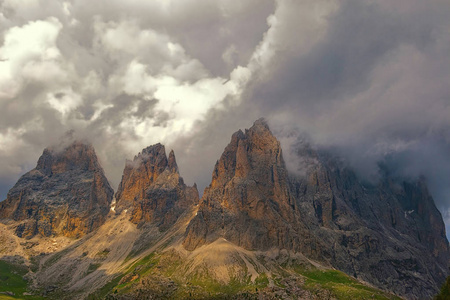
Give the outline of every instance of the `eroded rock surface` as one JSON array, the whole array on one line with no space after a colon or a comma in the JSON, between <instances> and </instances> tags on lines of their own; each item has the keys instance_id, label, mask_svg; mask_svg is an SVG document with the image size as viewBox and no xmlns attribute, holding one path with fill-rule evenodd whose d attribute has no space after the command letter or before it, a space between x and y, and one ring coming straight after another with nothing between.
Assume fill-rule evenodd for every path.
<instances>
[{"instance_id":1,"label":"eroded rock surface","mask_svg":"<svg viewBox=\"0 0 450 300\"><path fill-rule=\"evenodd\" d=\"M117 206L116 211L120 212L126 209L131 211L131 221L136 224L155 223L163 230L174 224L180 215L189 207L198 203L199 196L196 185L190 187L186 185L179 173L174 153L172 150L167 158L164 145L157 144L144 149L131 161L127 160L124 170L122 180L116 195Z\"/></svg>"},{"instance_id":2,"label":"eroded rock surface","mask_svg":"<svg viewBox=\"0 0 450 300\"><path fill-rule=\"evenodd\" d=\"M5 201L0 202L0 218L4 222L15 222L17 237L30 238L38 234L45 236L63 235L69 237L79 237L94 230L103 224L108 213L113 196L113 191L109 184L99 163L93 147L89 144L79 141L75 141L66 146L50 147L45 149L37 164L36 168L22 176L9 192Z\"/></svg>"},{"instance_id":3,"label":"eroded rock surface","mask_svg":"<svg viewBox=\"0 0 450 300\"><path fill-rule=\"evenodd\" d=\"M336 159L330 159L329 155L312 151L308 156L314 155L316 163L307 170L305 176L291 176L291 190L297 200L297 211L309 225L309 232L326 245L325 251L329 251L331 255L328 260L334 267L360 279L382 288L413 299L430 299L436 293L447 275L450 257L449 248L442 217L427 189L424 179L419 179L413 182L391 176L388 172L384 171L378 184L362 184L352 171L343 167ZM300 151L304 156L306 151Z\"/></svg>"},{"instance_id":4,"label":"eroded rock surface","mask_svg":"<svg viewBox=\"0 0 450 300\"><path fill-rule=\"evenodd\" d=\"M214 168L211 184L206 188L197 213L188 226L183 244L186 249L191 250L212 242L222 237L237 245L249 250L268 250L272 248L285 249L299 252L326 265L330 265L351 275L379 287L409 298L429 298L436 293L447 275L450 258L449 247L442 218L429 194L424 179L413 182L391 177L386 171L377 185L370 185L361 183L355 174L329 155L312 149L306 144L298 146L297 154L303 163L299 175L288 175L279 143L270 131L264 120L258 120L249 130L236 132Z\"/></svg>"},{"instance_id":5,"label":"eroded rock surface","mask_svg":"<svg viewBox=\"0 0 450 300\"><path fill-rule=\"evenodd\" d=\"M184 243L185 248L191 250L222 237L239 246L252 250L267 250L273 247L292 249L299 247L299 238L295 226L301 227L293 208L294 200L289 190L289 182L281 151L280 144L271 133L266 123L262 120L258 120L253 127L244 132L238 131L233 135L230 143L215 166L210 186L205 189L197 215L189 225Z\"/></svg>"}]
</instances>

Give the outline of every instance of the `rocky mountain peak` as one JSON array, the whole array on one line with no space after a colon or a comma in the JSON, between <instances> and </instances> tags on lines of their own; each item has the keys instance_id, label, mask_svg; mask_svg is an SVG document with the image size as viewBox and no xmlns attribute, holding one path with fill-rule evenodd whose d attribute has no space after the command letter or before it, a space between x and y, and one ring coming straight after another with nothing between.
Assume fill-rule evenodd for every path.
<instances>
[{"instance_id":1,"label":"rocky mountain peak","mask_svg":"<svg viewBox=\"0 0 450 300\"><path fill-rule=\"evenodd\" d=\"M217 162L213 171L211 189L225 184L234 178L245 178L253 173L251 176L255 177L263 176L262 180L272 180L274 170L278 168L284 168L284 162L282 157L280 144L273 135L264 119L260 119L255 121L252 127L244 132L239 130L233 134L230 142ZM276 168L269 172L265 172L268 170L261 170L261 167L266 168L267 164Z\"/></svg>"},{"instance_id":2,"label":"rocky mountain peak","mask_svg":"<svg viewBox=\"0 0 450 300\"><path fill-rule=\"evenodd\" d=\"M72 170L94 171L100 168L93 146L89 143L79 141L75 141L65 146L54 146L46 148L37 163L36 169L47 175L63 173Z\"/></svg>"},{"instance_id":3,"label":"rocky mountain peak","mask_svg":"<svg viewBox=\"0 0 450 300\"><path fill-rule=\"evenodd\" d=\"M158 143L144 149L135 157L133 161L127 161L119 188L116 194L117 208L118 214L126 209L131 211L131 221L137 224L145 222L156 223L164 228L174 223L180 214L189 206L198 202L198 192L196 186L192 187L187 187L179 173L174 152L175 151L171 150L167 158L164 145Z\"/></svg>"},{"instance_id":4,"label":"rocky mountain peak","mask_svg":"<svg viewBox=\"0 0 450 300\"><path fill-rule=\"evenodd\" d=\"M345 287L345 297L352 297L345 282L349 282L352 290L357 286L347 275L408 299L431 299L449 272L450 252L443 221L426 186L424 177L416 180L394 177L395 172L383 172L378 183L364 184L345 163L324 149L313 148L304 140L299 140L292 149L290 164L296 164L298 172L287 173L280 144L263 118L248 129L234 133L213 170L211 184L206 188L200 203L196 184L189 188L180 175L173 150L167 157L164 145L158 144L145 148L131 161L127 161L116 199L117 218L111 217L105 225L96 232L53 257L64 257L48 267L53 258L41 260L36 279L43 287L55 283L67 290L84 288L96 279L98 284L89 293L122 273L121 280L111 293L131 291L130 298L152 297L151 291L156 287L168 296L166 286L175 295L180 295L178 288L194 287L197 292L201 286L191 285L191 278L213 278L226 284L238 278L247 294L249 285L254 289L257 278L263 274L268 280L265 290L282 297L319 298L334 298L334 289L322 294L301 292L306 282L302 272L317 271L339 280L339 289ZM92 147L85 142L71 142L62 147L48 147L39 160L36 168L24 175L10 191L8 199L0 203L0 220L14 229L19 237L29 238L39 234L45 236L61 234L75 238L100 227L109 209L112 193ZM166 271L178 265L176 276L187 281L174 283ZM354 291L358 296L376 297L373 288ZM282 282L286 294L279 294L269 282ZM94 263L103 266L96 271L90 271ZM145 263L132 267L140 257ZM335 283L331 277L324 284ZM347 273L344 278L337 270ZM296 280L292 274L301 275Z\"/></svg>"},{"instance_id":5,"label":"rocky mountain peak","mask_svg":"<svg viewBox=\"0 0 450 300\"><path fill-rule=\"evenodd\" d=\"M288 178L283 159L280 144L271 132L265 121L261 118L249 129L244 132L240 130L233 134L230 142L225 149L213 171L211 183L203 195L197 216L192 220L187 230L184 246L191 250L222 237L244 248L264 250L273 247L285 247L293 242L288 233L289 222L294 222L294 215L290 206L292 201L289 190Z\"/></svg>"},{"instance_id":6,"label":"rocky mountain peak","mask_svg":"<svg viewBox=\"0 0 450 300\"><path fill-rule=\"evenodd\" d=\"M134 157L133 161L127 160L124 169L122 179L117 192L116 195L117 206L119 210L131 207L134 200L145 198L145 190L151 185L155 183L160 175L165 171L172 172L172 171L169 167L169 161L166 155L165 146L159 143L145 148L138 155ZM173 162L175 158L173 154Z\"/></svg>"},{"instance_id":7,"label":"rocky mountain peak","mask_svg":"<svg viewBox=\"0 0 450 300\"><path fill-rule=\"evenodd\" d=\"M174 173L178 173L178 168L174 152L172 149L169 154L168 163L168 167L170 171Z\"/></svg>"},{"instance_id":8,"label":"rocky mountain peak","mask_svg":"<svg viewBox=\"0 0 450 300\"><path fill-rule=\"evenodd\" d=\"M113 191L106 178L91 144L81 141L72 141L72 142L46 148L38 161L36 168L22 176L16 184L9 192L6 200L0 203L0 219L8 219L17 222L16 235L29 238L37 234L44 236L61 235L73 237L79 237L99 227L104 221L109 211L109 207L113 197Z\"/></svg>"},{"instance_id":9,"label":"rocky mountain peak","mask_svg":"<svg viewBox=\"0 0 450 300\"><path fill-rule=\"evenodd\" d=\"M268 124L265 118L258 118L253 124L249 131L257 131L266 132L272 135Z\"/></svg>"},{"instance_id":10,"label":"rocky mountain peak","mask_svg":"<svg viewBox=\"0 0 450 300\"><path fill-rule=\"evenodd\" d=\"M333 156L304 146L298 150L303 173L299 176L287 173L280 144L272 134L266 122L260 119L250 128L233 134L230 142L225 148L213 171L211 184L205 189L197 214L188 225L183 243L185 249L192 251L204 245L208 245L222 238L235 245L251 250L284 249L301 253L309 258L334 267L362 280L411 298L430 298L448 273L450 253L442 219L422 181L411 183L392 178L385 178L377 185L369 187L361 183L355 173L341 165Z\"/></svg>"}]
</instances>

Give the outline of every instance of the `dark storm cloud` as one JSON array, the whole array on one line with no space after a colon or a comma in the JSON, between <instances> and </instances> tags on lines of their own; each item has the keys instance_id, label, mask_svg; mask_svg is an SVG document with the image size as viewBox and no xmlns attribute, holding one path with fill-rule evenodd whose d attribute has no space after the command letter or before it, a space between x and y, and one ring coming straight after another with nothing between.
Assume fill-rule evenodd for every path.
<instances>
[{"instance_id":1,"label":"dark storm cloud","mask_svg":"<svg viewBox=\"0 0 450 300\"><path fill-rule=\"evenodd\" d=\"M78 135L92 141L113 185L118 185L126 158L131 157L143 148L157 142L173 143L196 131L191 124L200 122L209 108L220 105L222 99L235 91L236 85L223 85L232 70L239 64L245 64L267 29L266 17L274 10L274 2L249 0L238 3L204 1L200 0L178 2L104 1L26 1L5 0L0 2L1 53L0 90L0 138L4 147L0 147L2 196L18 176L33 167L43 148L54 143L68 130L75 129ZM190 112L183 113L186 107Z\"/></svg>"},{"instance_id":2,"label":"dark storm cloud","mask_svg":"<svg viewBox=\"0 0 450 300\"><path fill-rule=\"evenodd\" d=\"M316 44L308 53L297 55L295 41L292 49L279 53L280 58L273 63L273 71L268 79L264 79L263 84L257 86L252 97L256 104L263 107L267 106L267 113L277 110L285 110L288 105L292 109L299 110L310 109L315 105L321 105L323 101L337 101L352 97L370 87L372 71L377 64L382 64L384 58L403 44L411 44L415 47L422 49L434 43L432 34L436 24L424 22L423 26L417 26L416 22L421 22L421 18L415 19L409 19L381 7L374 2L364 1L344 1L337 12L329 17L327 32L323 40ZM301 27L303 23L299 22L293 26Z\"/></svg>"},{"instance_id":3,"label":"dark storm cloud","mask_svg":"<svg viewBox=\"0 0 450 300\"><path fill-rule=\"evenodd\" d=\"M445 16L450 10L450 4L443 1L435 1L429 6L416 1L408 2L409 9L402 9L396 5L390 5L382 1L342 1L338 9L328 17L326 34L306 52L298 51L301 47L292 35L291 44L270 62L271 72L253 80L246 94L248 110L257 107L260 114L268 116L276 132L284 133L279 129L289 124L303 134L307 134L319 146L335 149L363 178L376 181L378 173L377 163L389 157L391 162L395 159L399 163L389 165L401 176L414 179L423 174L428 180L431 191L440 209L448 217L449 200L450 160L450 90L448 84L450 77L450 61L447 56L450 51L449 22ZM301 28L302 24L299 20L291 25Z\"/></svg>"}]
</instances>

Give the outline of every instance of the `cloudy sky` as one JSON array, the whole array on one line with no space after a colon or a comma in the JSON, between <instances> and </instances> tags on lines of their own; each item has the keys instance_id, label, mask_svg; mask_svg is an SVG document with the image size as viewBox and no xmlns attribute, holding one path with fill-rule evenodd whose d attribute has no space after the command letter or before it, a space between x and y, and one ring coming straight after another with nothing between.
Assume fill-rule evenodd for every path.
<instances>
[{"instance_id":1,"label":"cloudy sky","mask_svg":"<svg viewBox=\"0 0 450 300\"><path fill-rule=\"evenodd\" d=\"M182 173L188 183L197 182L202 189L209 183L212 169L233 132L240 128L248 128L255 119L264 116L286 147L295 135L308 136L313 144L336 149L358 173L369 178L377 173L376 163L388 157L395 162L396 173L411 177L425 175L438 206L450 225L450 20L450 2L446 0L243 0L239 1L217 0L157 0L149 1L127 0L73 0L0 0L0 198L4 199L8 190L21 175L33 168L44 147L55 143L66 131L74 129L77 135L91 140L114 189L118 185L126 158L131 158L146 146L159 142L174 150Z\"/></svg>"}]
</instances>

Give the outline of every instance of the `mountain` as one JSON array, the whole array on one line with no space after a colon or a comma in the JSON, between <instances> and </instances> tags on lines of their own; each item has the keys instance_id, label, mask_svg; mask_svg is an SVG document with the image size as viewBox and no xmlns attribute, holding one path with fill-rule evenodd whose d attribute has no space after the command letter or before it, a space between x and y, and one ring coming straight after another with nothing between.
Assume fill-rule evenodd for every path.
<instances>
[{"instance_id":1,"label":"mountain","mask_svg":"<svg viewBox=\"0 0 450 300\"><path fill-rule=\"evenodd\" d=\"M74 141L69 144L46 148L38 161L36 168L23 175L8 193L6 200L0 202L0 218L2 222L13 225L16 236L29 239L37 235L45 237L62 235L68 237L80 237L98 228L103 224L108 213L113 196L113 191L109 184L99 163L93 147L90 144L78 141Z\"/></svg>"},{"instance_id":2,"label":"mountain","mask_svg":"<svg viewBox=\"0 0 450 300\"><path fill-rule=\"evenodd\" d=\"M350 275L384 289L409 297L428 298L435 294L448 273L450 257L448 243L442 218L427 190L424 180L409 183L385 174L378 185L368 186L361 183L353 172L340 165L338 161L329 155L314 150L307 145L301 145L297 150L297 155L304 163L301 176L289 175L286 169L279 143L273 135L264 120L257 120L249 130L236 132L214 168L211 184L206 188L197 213L188 226L183 244L190 251L221 238L246 249L265 251L275 248L300 252L309 258L343 271Z\"/></svg>"},{"instance_id":3,"label":"mountain","mask_svg":"<svg viewBox=\"0 0 450 300\"><path fill-rule=\"evenodd\" d=\"M144 149L131 161L127 160L123 173L122 179L116 194L116 211L119 213L124 210L131 209L131 222L136 224L155 223L163 230L169 228L187 208L198 203L199 197L196 185L189 187L185 185L183 179L180 175L173 150L169 153L169 157L166 156L165 147L159 143Z\"/></svg>"},{"instance_id":4,"label":"mountain","mask_svg":"<svg viewBox=\"0 0 450 300\"><path fill-rule=\"evenodd\" d=\"M36 168L23 176L0 205L0 215L4 224L0 224L0 292L11 292L8 280L14 279L22 285L18 291L27 299L28 293L57 299L408 299L430 299L436 294L449 272L450 253L443 220L428 191L425 179L408 180L394 176L387 166L380 165L380 180L376 183L363 182L343 161L328 152L301 142L296 146L288 171L280 144L264 120L260 118L248 130L235 132L214 167L210 184L205 190L200 201L196 185L188 187L180 175L173 150L167 157L164 145L156 144L144 149L131 161L126 161L122 179L113 202L112 194L91 146L78 142L65 147L46 149ZM86 223L69 221L72 215L82 216ZM45 228L51 228L51 234L43 234ZM87 223L93 226L86 230Z\"/></svg>"},{"instance_id":5,"label":"mountain","mask_svg":"<svg viewBox=\"0 0 450 300\"><path fill-rule=\"evenodd\" d=\"M210 243L221 237L237 245L249 250L267 250L274 247L282 249L296 249L301 241L297 230L302 225L293 208L295 201L290 192L289 180L283 159L280 144L271 133L266 123L262 120L258 120L251 128L244 133L240 131L233 134L230 144L226 147L221 157L214 167L211 184L205 190L197 214L189 224L183 245L188 250L193 250L203 245Z\"/></svg>"},{"instance_id":6,"label":"mountain","mask_svg":"<svg viewBox=\"0 0 450 300\"><path fill-rule=\"evenodd\" d=\"M332 266L356 278L381 288L412 299L428 299L437 293L449 271L450 253L442 217L429 193L424 178L413 181L397 178L384 171L379 182L375 184L363 184L354 173L329 155L312 150L307 145L298 150L298 155L305 161L311 162L305 176L291 176L291 189L297 201L296 209L308 226L310 234L316 237L326 247L317 249Z\"/></svg>"}]
</instances>

